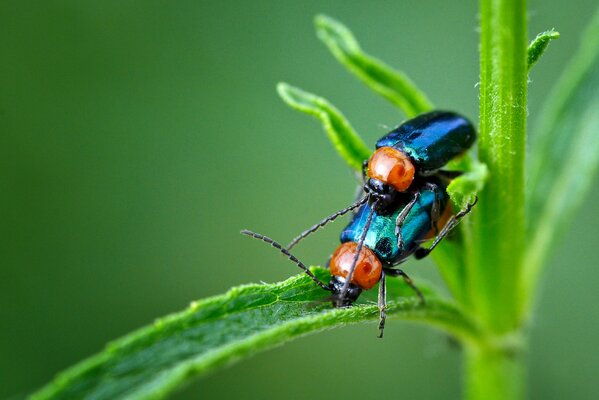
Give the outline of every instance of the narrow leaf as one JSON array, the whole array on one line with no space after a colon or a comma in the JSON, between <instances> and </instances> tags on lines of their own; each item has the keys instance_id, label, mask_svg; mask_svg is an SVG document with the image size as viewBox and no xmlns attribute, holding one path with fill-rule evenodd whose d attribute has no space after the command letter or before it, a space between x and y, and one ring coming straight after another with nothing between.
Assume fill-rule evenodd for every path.
<instances>
[{"instance_id":1,"label":"narrow leaf","mask_svg":"<svg viewBox=\"0 0 599 400\"><path fill-rule=\"evenodd\" d=\"M582 37L580 47L551 93L535 127L530 164L530 188L528 200L529 227L529 243L525 274L525 283L530 287L534 286L543 264L560 233L565 232L573 214L581 204L595 177L599 161L599 9Z\"/></svg>"},{"instance_id":2,"label":"narrow leaf","mask_svg":"<svg viewBox=\"0 0 599 400\"><path fill-rule=\"evenodd\" d=\"M234 288L225 294L192 303L189 309L159 320L151 325L109 344L103 352L69 369L32 397L37 400L44 399L90 398L97 399L154 399L163 398L179 386L198 376L249 357L258 352L307 334L364 321L376 321L378 317L376 302L376 290L366 291L360 304L342 309L332 309L326 299L328 293L319 288L304 274L276 284L248 285ZM417 321L425 321L467 341L472 340L474 328L455 306L437 297L431 289L423 288L428 305L422 306L409 288L400 280L389 279L388 316ZM330 277L326 269L314 268L315 274L325 281ZM376 324L372 323L373 336L361 340L376 340ZM398 329L392 325L387 329Z\"/></svg>"},{"instance_id":3,"label":"narrow leaf","mask_svg":"<svg viewBox=\"0 0 599 400\"><path fill-rule=\"evenodd\" d=\"M549 30L538 34L536 38L530 43L527 51L528 53L528 69L530 70L536 63L540 58L546 49L550 41L559 38L560 36L559 32L553 30Z\"/></svg>"},{"instance_id":4,"label":"narrow leaf","mask_svg":"<svg viewBox=\"0 0 599 400\"><path fill-rule=\"evenodd\" d=\"M323 41L336 58L340 62L368 86L399 108L410 118L432 109L432 104L427 98L405 74L392 68L381 61L363 52L354 36L348 28L339 22L325 15L320 15L315 18L315 23L318 37Z\"/></svg>"},{"instance_id":5,"label":"narrow leaf","mask_svg":"<svg viewBox=\"0 0 599 400\"><path fill-rule=\"evenodd\" d=\"M280 96L288 105L297 110L312 115L320 120L328 136L337 151L348 164L357 171L361 172L363 161L370 157L371 153L369 149L352 127L342 113L325 99L284 83L278 83L277 90Z\"/></svg>"}]
</instances>

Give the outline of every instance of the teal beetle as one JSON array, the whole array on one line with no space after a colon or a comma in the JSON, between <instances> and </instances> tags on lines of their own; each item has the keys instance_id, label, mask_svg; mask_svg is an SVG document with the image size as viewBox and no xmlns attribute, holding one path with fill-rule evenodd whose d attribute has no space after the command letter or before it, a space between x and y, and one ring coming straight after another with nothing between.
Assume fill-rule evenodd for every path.
<instances>
[{"instance_id":1,"label":"teal beetle","mask_svg":"<svg viewBox=\"0 0 599 400\"><path fill-rule=\"evenodd\" d=\"M345 213L354 208L358 208L351 221L341 233L341 243L329 260L331 279L328 284L321 281L311 273L305 265L289 252L290 245L286 248L271 238L246 230L242 231L243 234L265 241L278 249L307 273L319 286L332 293L331 299L335 307L350 307L358 298L363 290L372 289L379 281L380 337L382 337L385 323L386 291L385 276L401 277L416 293L424 304L424 297L406 273L402 269L394 268L413 255L418 259L427 256L473 207L475 202L471 204L456 214L445 190L446 185L428 180L416 183L417 195L411 198L405 195L393 212L380 214L375 211L376 205L370 205L365 197L350 207L336 214ZM420 246L426 241L435 238L429 248ZM313 232L323 223L313 226Z\"/></svg>"},{"instance_id":2,"label":"teal beetle","mask_svg":"<svg viewBox=\"0 0 599 400\"><path fill-rule=\"evenodd\" d=\"M395 209L393 213L380 214L372 210L372 206L367 203L361 206L351 221L342 232L340 238L342 243L358 242L363 232L369 215L373 212L371 223L364 240L363 246L371 249L382 263L389 265L396 265L403 261L415 252L426 238L431 236L431 232L439 231L447 220L443 221L441 216L450 212L448 206L449 200L443 185L426 185L418 191L419 195L408 210L408 204L401 205ZM398 219L402 221L398 224Z\"/></svg>"},{"instance_id":3,"label":"teal beetle","mask_svg":"<svg viewBox=\"0 0 599 400\"><path fill-rule=\"evenodd\" d=\"M437 245L470 210L476 201L455 214L446 191L447 184L460 173L445 171L441 169L447 162L467 151L475 141L476 135L474 127L465 117L449 111L433 111L419 116L403 123L376 142L376 150L363 166L363 191L365 195L352 205L331 215L298 236L286 247L266 236L245 229L242 233L270 244L301 268L322 288L332 293L331 298L335 307L351 306L358 298L362 291L373 288L379 281L380 337L382 337L385 320L385 276L401 276L424 303L424 297L404 271L395 267L413 255L417 258L422 258L429 254ZM289 250L310 234L342 215L356 210L353 218L341 235L341 244L330 258L329 265L332 277L329 283L322 282L298 259ZM429 248L421 247L421 243L434 238Z\"/></svg>"}]
</instances>

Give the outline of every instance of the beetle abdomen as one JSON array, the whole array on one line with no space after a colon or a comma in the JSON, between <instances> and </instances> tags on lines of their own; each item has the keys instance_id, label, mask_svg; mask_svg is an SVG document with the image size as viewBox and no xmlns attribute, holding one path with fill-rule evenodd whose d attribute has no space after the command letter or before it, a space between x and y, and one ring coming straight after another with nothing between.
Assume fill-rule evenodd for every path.
<instances>
[{"instance_id":1,"label":"beetle abdomen","mask_svg":"<svg viewBox=\"0 0 599 400\"><path fill-rule=\"evenodd\" d=\"M383 263L393 265L399 263L412 254L427 237L433 224L438 221L433 221L433 207L436 199L441 213L448 203L448 197L443 186L437 186L436 188L424 189L420 191L420 196L407 215L399 230L402 241L402 249L398 245L398 236L396 232L396 221L398 216L410 200L406 195L406 201L398 206L393 213L385 215L374 213L370 227L365 237L364 246L372 250ZM352 220L342 232L340 238L342 243L351 242L359 242L372 207L367 202L358 211Z\"/></svg>"}]
</instances>

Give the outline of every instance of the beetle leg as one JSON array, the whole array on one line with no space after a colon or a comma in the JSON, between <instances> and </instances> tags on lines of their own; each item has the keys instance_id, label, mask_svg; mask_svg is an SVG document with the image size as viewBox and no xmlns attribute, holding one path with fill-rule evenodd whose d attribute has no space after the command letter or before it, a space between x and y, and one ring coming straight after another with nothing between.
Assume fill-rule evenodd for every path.
<instances>
[{"instance_id":1,"label":"beetle leg","mask_svg":"<svg viewBox=\"0 0 599 400\"><path fill-rule=\"evenodd\" d=\"M379 282L378 305L379 310L380 314L379 323L379 329L380 333L378 337L381 338L383 337L386 319L386 288L385 273L383 270L381 273L381 278Z\"/></svg>"},{"instance_id":2,"label":"beetle leg","mask_svg":"<svg viewBox=\"0 0 599 400\"><path fill-rule=\"evenodd\" d=\"M430 182L426 182L423 186L424 186L425 190L428 190L434 193L435 198L431 210L431 229L433 229L436 236L439 232L436 222L437 223L441 215L441 211L440 206L441 201L439 195L438 185Z\"/></svg>"},{"instance_id":3,"label":"beetle leg","mask_svg":"<svg viewBox=\"0 0 599 400\"><path fill-rule=\"evenodd\" d=\"M419 298L423 306L426 302L422 293L416 286L411 279L403 270L399 269L388 268L384 268L383 271L388 275L394 277L401 276L407 285L411 287Z\"/></svg>"},{"instance_id":4,"label":"beetle leg","mask_svg":"<svg viewBox=\"0 0 599 400\"><path fill-rule=\"evenodd\" d=\"M466 207L456 214L451 217L441 231L435 238L431 246L428 248L421 247L417 249L414 255L416 259L421 259L429 255L430 253L448 234L460 221L460 220L470 212L478 200L476 197L473 202L466 205Z\"/></svg>"},{"instance_id":5,"label":"beetle leg","mask_svg":"<svg viewBox=\"0 0 599 400\"><path fill-rule=\"evenodd\" d=\"M397 238L397 244L400 251L403 251L403 241L401 233L401 227L405 221L407 216L415 204L418 200L420 196L420 192L415 192L413 198L402 210L397 216L396 221L395 234Z\"/></svg>"}]
</instances>

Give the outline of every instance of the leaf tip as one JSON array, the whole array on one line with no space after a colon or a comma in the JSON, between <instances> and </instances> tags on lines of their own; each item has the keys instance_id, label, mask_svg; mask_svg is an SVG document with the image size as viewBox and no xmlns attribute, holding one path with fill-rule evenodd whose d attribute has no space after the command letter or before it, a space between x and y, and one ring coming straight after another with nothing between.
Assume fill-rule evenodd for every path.
<instances>
[{"instance_id":1,"label":"leaf tip","mask_svg":"<svg viewBox=\"0 0 599 400\"><path fill-rule=\"evenodd\" d=\"M347 26L331 17L323 14L319 14L315 16L314 21L317 37L325 43L334 53L341 50L348 53L359 51L359 46L357 41Z\"/></svg>"},{"instance_id":2,"label":"leaf tip","mask_svg":"<svg viewBox=\"0 0 599 400\"><path fill-rule=\"evenodd\" d=\"M324 31L333 31L343 29L347 29L343 24L331 17L325 14L317 14L314 18L314 24L316 28L317 32L321 30Z\"/></svg>"},{"instance_id":3,"label":"leaf tip","mask_svg":"<svg viewBox=\"0 0 599 400\"><path fill-rule=\"evenodd\" d=\"M552 29L540 33L533 39L529 45L528 50L528 68L530 69L540 58L543 54L547 47L550 41L560 38L560 33L554 29Z\"/></svg>"},{"instance_id":4,"label":"leaf tip","mask_svg":"<svg viewBox=\"0 0 599 400\"><path fill-rule=\"evenodd\" d=\"M331 19L330 17L325 14L316 14L314 18L314 23L317 28L321 27L327 24Z\"/></svg>"},{"instance_id":5,"label":"leaf tip","mask_svg":"<svg viewBox=\"0 0 599 400\"><path fill-rule=\"evenodd\" d=\"M307 107L306 100L312 101L312 95L302 90L287 83L283 82L279 82L276 87L278 93L281 98L285 103L294 108L302 110Z\"/></svg>"},{"instance_id":6,"label":"leaf tip","mask_svg":"<svg viewBox=\"0 0 599 400\"><path fill-rule=\"evenodd\" d=\"M276 86L276 90L279 96L283 98L286 96L291 87L288 83L284 82L278 82Z\"/></svg>"}]
</instances>

